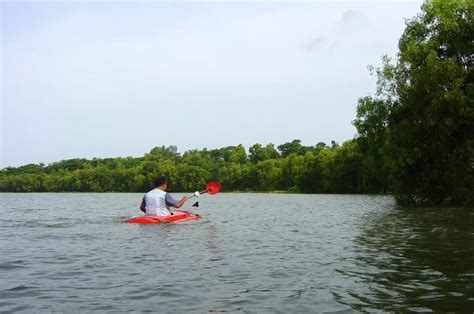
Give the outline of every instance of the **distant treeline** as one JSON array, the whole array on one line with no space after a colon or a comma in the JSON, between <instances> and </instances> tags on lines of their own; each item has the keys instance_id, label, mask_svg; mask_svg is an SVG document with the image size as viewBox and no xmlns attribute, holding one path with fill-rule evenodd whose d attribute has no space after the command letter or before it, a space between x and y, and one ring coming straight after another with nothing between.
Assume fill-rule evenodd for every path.
<instances>
[{"instance_id":1,"label":"distant treeline","mask_svg":"<svg viewBox=\"0 0 474 314\"><path fill-rule=\"evenodd\" d=\"M30 165L0 170L0 190L17 192L44 191L120 191L125 192L146 191L157 174L169 177L171 189L175 191L191 191L202 188L208 180L218 180L226 191L284 191L310 193L372 193L393 192L401 203L415 203L474 206L474 194L474 1L460 0L428 0L421 6L422 12L407 22L405 30L399 41L399 51L395 60L384 57L382 68L371 68L377 79L377 94L359 99L356 118L353 123L357 130L357 136L341 145L320 143L313 146L303 146L298 139L278 146L254 144L248 151L241 145L209 150L191 150L178 155L176 147L155 147L142 158L84 159L65 160L47 165Z\"/></svg>"},{"instance_id":2,"label":"distant treeline","mask_svg":"<svg viewBox=\"0 0 474 314\"><path fill-rule=\"evenodd\" d=\"M334 142L329 146L323 143L312 146L303 146L299 139L276 147L272 144L264 145L256 144L250 147L248 151L241 145L209 150L192 150L179 154L176 146L156 147L140 158L74 159L66 160L45 165L31 164L15 168L2 169L0 176L0 190L15 192L57 192L61 191L104 192L112 191L123 192L143 192L149 190L156 175L166 176L169 181L169 188L173 191L193 191L203 188L208 181L215 180L221 183L224 191L284 191L314 193L365 193L385 191L386 186L364 176L365 158L361 153L356 141L348 141L340 146Z\"/></svg>"}]
</instances>

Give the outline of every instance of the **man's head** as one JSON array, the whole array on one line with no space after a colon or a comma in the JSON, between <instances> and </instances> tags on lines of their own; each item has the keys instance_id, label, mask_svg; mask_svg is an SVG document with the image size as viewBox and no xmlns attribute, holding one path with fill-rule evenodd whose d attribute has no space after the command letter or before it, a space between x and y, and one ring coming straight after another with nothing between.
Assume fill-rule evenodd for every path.
<instances>
[{"instance_id":1,"label":"man's head","mask_svg":"<svg viewBox=\"0 0 474 314\"><path fill-rule=\"evenodd\" d=\"M155 179L154 184L155 188L161 188L162 190L166 190L167 188L167 179L161 176L159 176Z\"/></svg>"}]
</instances>

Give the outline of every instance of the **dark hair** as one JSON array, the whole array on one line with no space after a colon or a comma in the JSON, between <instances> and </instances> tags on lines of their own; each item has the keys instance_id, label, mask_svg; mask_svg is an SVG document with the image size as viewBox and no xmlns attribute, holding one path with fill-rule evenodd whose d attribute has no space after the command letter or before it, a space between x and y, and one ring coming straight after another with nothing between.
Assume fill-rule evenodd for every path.
<instances>
[{"instance_id":1,"label":"dark hair","mask_svg":"<svg viewBox=\"0 0 474 314\"><path fill-rule=\"evenodd\" d=\"M154 182L154 186L157 187L158 187L164 184L167 184L167 179L165 177L160 176L156 177L156 178Z\"/></svg>"}]
</instances>

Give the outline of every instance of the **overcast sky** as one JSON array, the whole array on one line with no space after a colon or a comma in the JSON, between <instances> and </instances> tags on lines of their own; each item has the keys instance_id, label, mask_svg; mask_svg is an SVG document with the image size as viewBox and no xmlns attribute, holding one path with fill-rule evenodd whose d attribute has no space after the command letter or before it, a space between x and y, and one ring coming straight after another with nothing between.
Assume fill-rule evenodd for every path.
<instances>
[{"instance_id":1,"label":"overcast sky","mask_svg":"<svg viewBox=\"0 0 474 314\"><path fill-rule=\"evenodd\" d=\"M404 28L405 19L418 14L421 1L387 2L383 1L313 2L236 2L232 3L202 2L87 2L3 2L1 6L1 167L76 158L141 156L155 146L177 145L180 152L196 148L215 148L237 144L272 143L278 145L298 138L305 146L333 140L342 142L353 137L356 129L350 124L354 118L358 98L374 92L376 79L370 76L367 65L380 65L381 55L396 55L398 39Z\"/></svg>"}]
</instances>

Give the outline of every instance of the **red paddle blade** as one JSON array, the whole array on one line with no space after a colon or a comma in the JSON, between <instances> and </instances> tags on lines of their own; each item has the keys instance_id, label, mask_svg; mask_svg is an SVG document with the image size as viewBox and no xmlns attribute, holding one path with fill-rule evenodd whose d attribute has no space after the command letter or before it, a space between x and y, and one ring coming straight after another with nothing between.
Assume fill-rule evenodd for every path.
<instances>
[{"instance_id":1,"label":"red paddle blade","mask_svg":"<svg viewBox=\"0 0 474 314\"><path fill-rule=\"evenodd\" d=\"M217 194L219 192L220 188L221 187L219 183L212 181L213 182L209 182L206 187L207 192L211 195Z\"/></svg>"}]
</instances>

